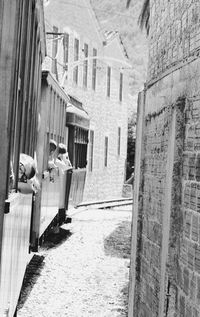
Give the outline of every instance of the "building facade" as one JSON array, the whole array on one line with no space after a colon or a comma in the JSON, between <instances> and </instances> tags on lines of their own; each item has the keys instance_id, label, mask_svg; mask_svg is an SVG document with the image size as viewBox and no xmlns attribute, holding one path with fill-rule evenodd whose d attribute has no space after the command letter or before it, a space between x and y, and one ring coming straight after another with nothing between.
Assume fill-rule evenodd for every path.
<instances>
[{"instance_id":1,"label":"building facade","mask_svg":"<svg viewBox=\"0 0 200 317\"><path fill-rule=\"evenodd\" d=\"M81 102L90 119L90 129L88 135L88 141L86 174L85 187L83 199L87 201L121 197L124 178L127 143L127 106L128 84L128 69L130 66L118 34L114 32L102 34L98 23L89 2L85 0L80 3L77 0L70 4L66 1L59 1L51 0L45 8L46 28L49 35L47 38L48 56L44 67L50 68L66 91L71 97Z\"/></svg>"},{"instance_id":2,"label":"building facade","mask_svg":"<svg viewBox=\"0 0 200 317\"><path fill-rule=\"evenodd\" d=\"M200 168L200 149L199 145L200 135L199 123L200 115L200 61L199 57L200 45L200 1L175 1L164 1L152 0L148 2L150 7L149 34L149 65L147 82L144 90L138 97L138 116L136 150L136 156L132 236L132 245L129 306L129 316L160 316L200 316L200 218L199 214L200 180L199 174Z\"/></svg>"}]
</instances>

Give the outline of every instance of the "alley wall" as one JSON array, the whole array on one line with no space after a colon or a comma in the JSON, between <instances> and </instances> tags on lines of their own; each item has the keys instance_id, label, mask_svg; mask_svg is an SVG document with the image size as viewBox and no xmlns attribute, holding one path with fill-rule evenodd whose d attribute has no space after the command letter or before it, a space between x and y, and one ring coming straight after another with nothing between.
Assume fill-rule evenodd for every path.
<instances>
[{"instance_id":1,"label":"alley wall","mask_svg":"<svg viewBox=\"0 0 200 317\"><path fill-rule=\"evenodd\" d=\"M200 34L199 30L200 18L200 1L151 1L149 70L148 79L144 92L145 98L139 100L138 107L144 108L144 112L140 111L138 121L143 121L143 131L140 145L142 149L139 159L140 172L135 180L136 192L134 196L133 217L133 230L137 229L137 237L133 231L131 266L129 304L129 316L140 317L171 316L200 316L200 310L200 169L200 63L199 58Z\"/></svg>"}]
</instances>

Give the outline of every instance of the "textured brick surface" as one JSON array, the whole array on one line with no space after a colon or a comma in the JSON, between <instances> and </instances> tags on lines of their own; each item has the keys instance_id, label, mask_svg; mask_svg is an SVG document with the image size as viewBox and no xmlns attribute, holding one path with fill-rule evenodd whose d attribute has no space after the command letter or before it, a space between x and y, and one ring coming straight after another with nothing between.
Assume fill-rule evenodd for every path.
<instances>
[{"instance_id":1,"label":"textured brick surface","mask_svg":"<svg viewBox=\"0 0 200 317\"><path fill-rule=\"evenodd\" d=\"M200 60L198 56L191 58L200 48L199 16L200 12L200 0L170 1L162 1L152 0L151 5L150 57L149 64L149 79L158 79L153 83L148 82L145 91L146 96L145 103L145 125L143 141L144 160L141 164L141 184L139 193L140 201L138 211L139 215L138 220L137 257L135 270L136 278L134 305L134 316L167 316L171 317L188 316L200 316L200 123ZM162 259L164 240L163 234L166 224L164 220L164 203L168 189L167 176L169 172L167 162L167 153L173 141L174 143L174 156L171 160L170 165L173 169L172 184L169 205L171 202L168 247L168 256L165 266L165 270L161 271L163 263ZM175 135L171 137L173 108L176 112ZM165 284L165 291L161 293L161 285L164 278ZM176 69L171 66L179 65ZM164 277L161 272L166 272ZM159 314L159 308L163 314Z\"/></svg>"},{"instance_id":2,"label":"textured brick surface","mask_svg":"<svg viewBox=\"0 0 200 317\"><path fill-rule=\"evenodd\" d=\"M192 55L197 50L199 50L200 42L200 3L198 0L190 1L176 0L166 1L154 0L150 1L151 5L150 33L149 68L149 79L154 78L178 62Z\"/></svg>"}]
</instances>

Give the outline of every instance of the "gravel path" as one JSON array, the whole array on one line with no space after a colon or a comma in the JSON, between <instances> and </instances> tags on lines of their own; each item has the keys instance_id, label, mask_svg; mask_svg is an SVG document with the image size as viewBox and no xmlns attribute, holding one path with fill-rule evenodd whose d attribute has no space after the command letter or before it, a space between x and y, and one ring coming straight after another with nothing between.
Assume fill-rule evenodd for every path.
<instances>
[{"instance_id":1,"label":"gravel path","mask_svg":"<svg viewBox=\"0 0 200 317\"><path fill-rule=\"evenodd\" d=\"M41 264L38 271L22 292L21 301L19 302L18 317L51 317L55 316L62 317L118 317L127 316L127 290L129 270L129 260L128 255L129 251L131 214L131 206L105 210L91 209L81 209L74 210L72 225L71 234L62 241L62 243L56 244L51 242L47 243L41 251ZM26 294L32 289L28 297Z\"/></svg>"}]
</instances>

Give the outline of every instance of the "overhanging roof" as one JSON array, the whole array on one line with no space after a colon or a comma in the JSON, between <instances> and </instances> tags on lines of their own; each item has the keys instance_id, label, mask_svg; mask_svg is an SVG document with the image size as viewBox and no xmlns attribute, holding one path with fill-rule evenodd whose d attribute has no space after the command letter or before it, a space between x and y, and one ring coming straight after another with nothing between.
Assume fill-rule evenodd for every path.
<instances>
[{"instance_id":1,"label":"overhanging roof","mask_svg":"<svg viewBox=\"0 0 200 317\"><path fill-rule=\"evenodd\" d=\"M68 103L67 108L66 122L66 126L76 126L89 130L90 119L88 114L87 113L83 108L81 109L75 106L71 103Z\"/></svg>"}]
</instances>

